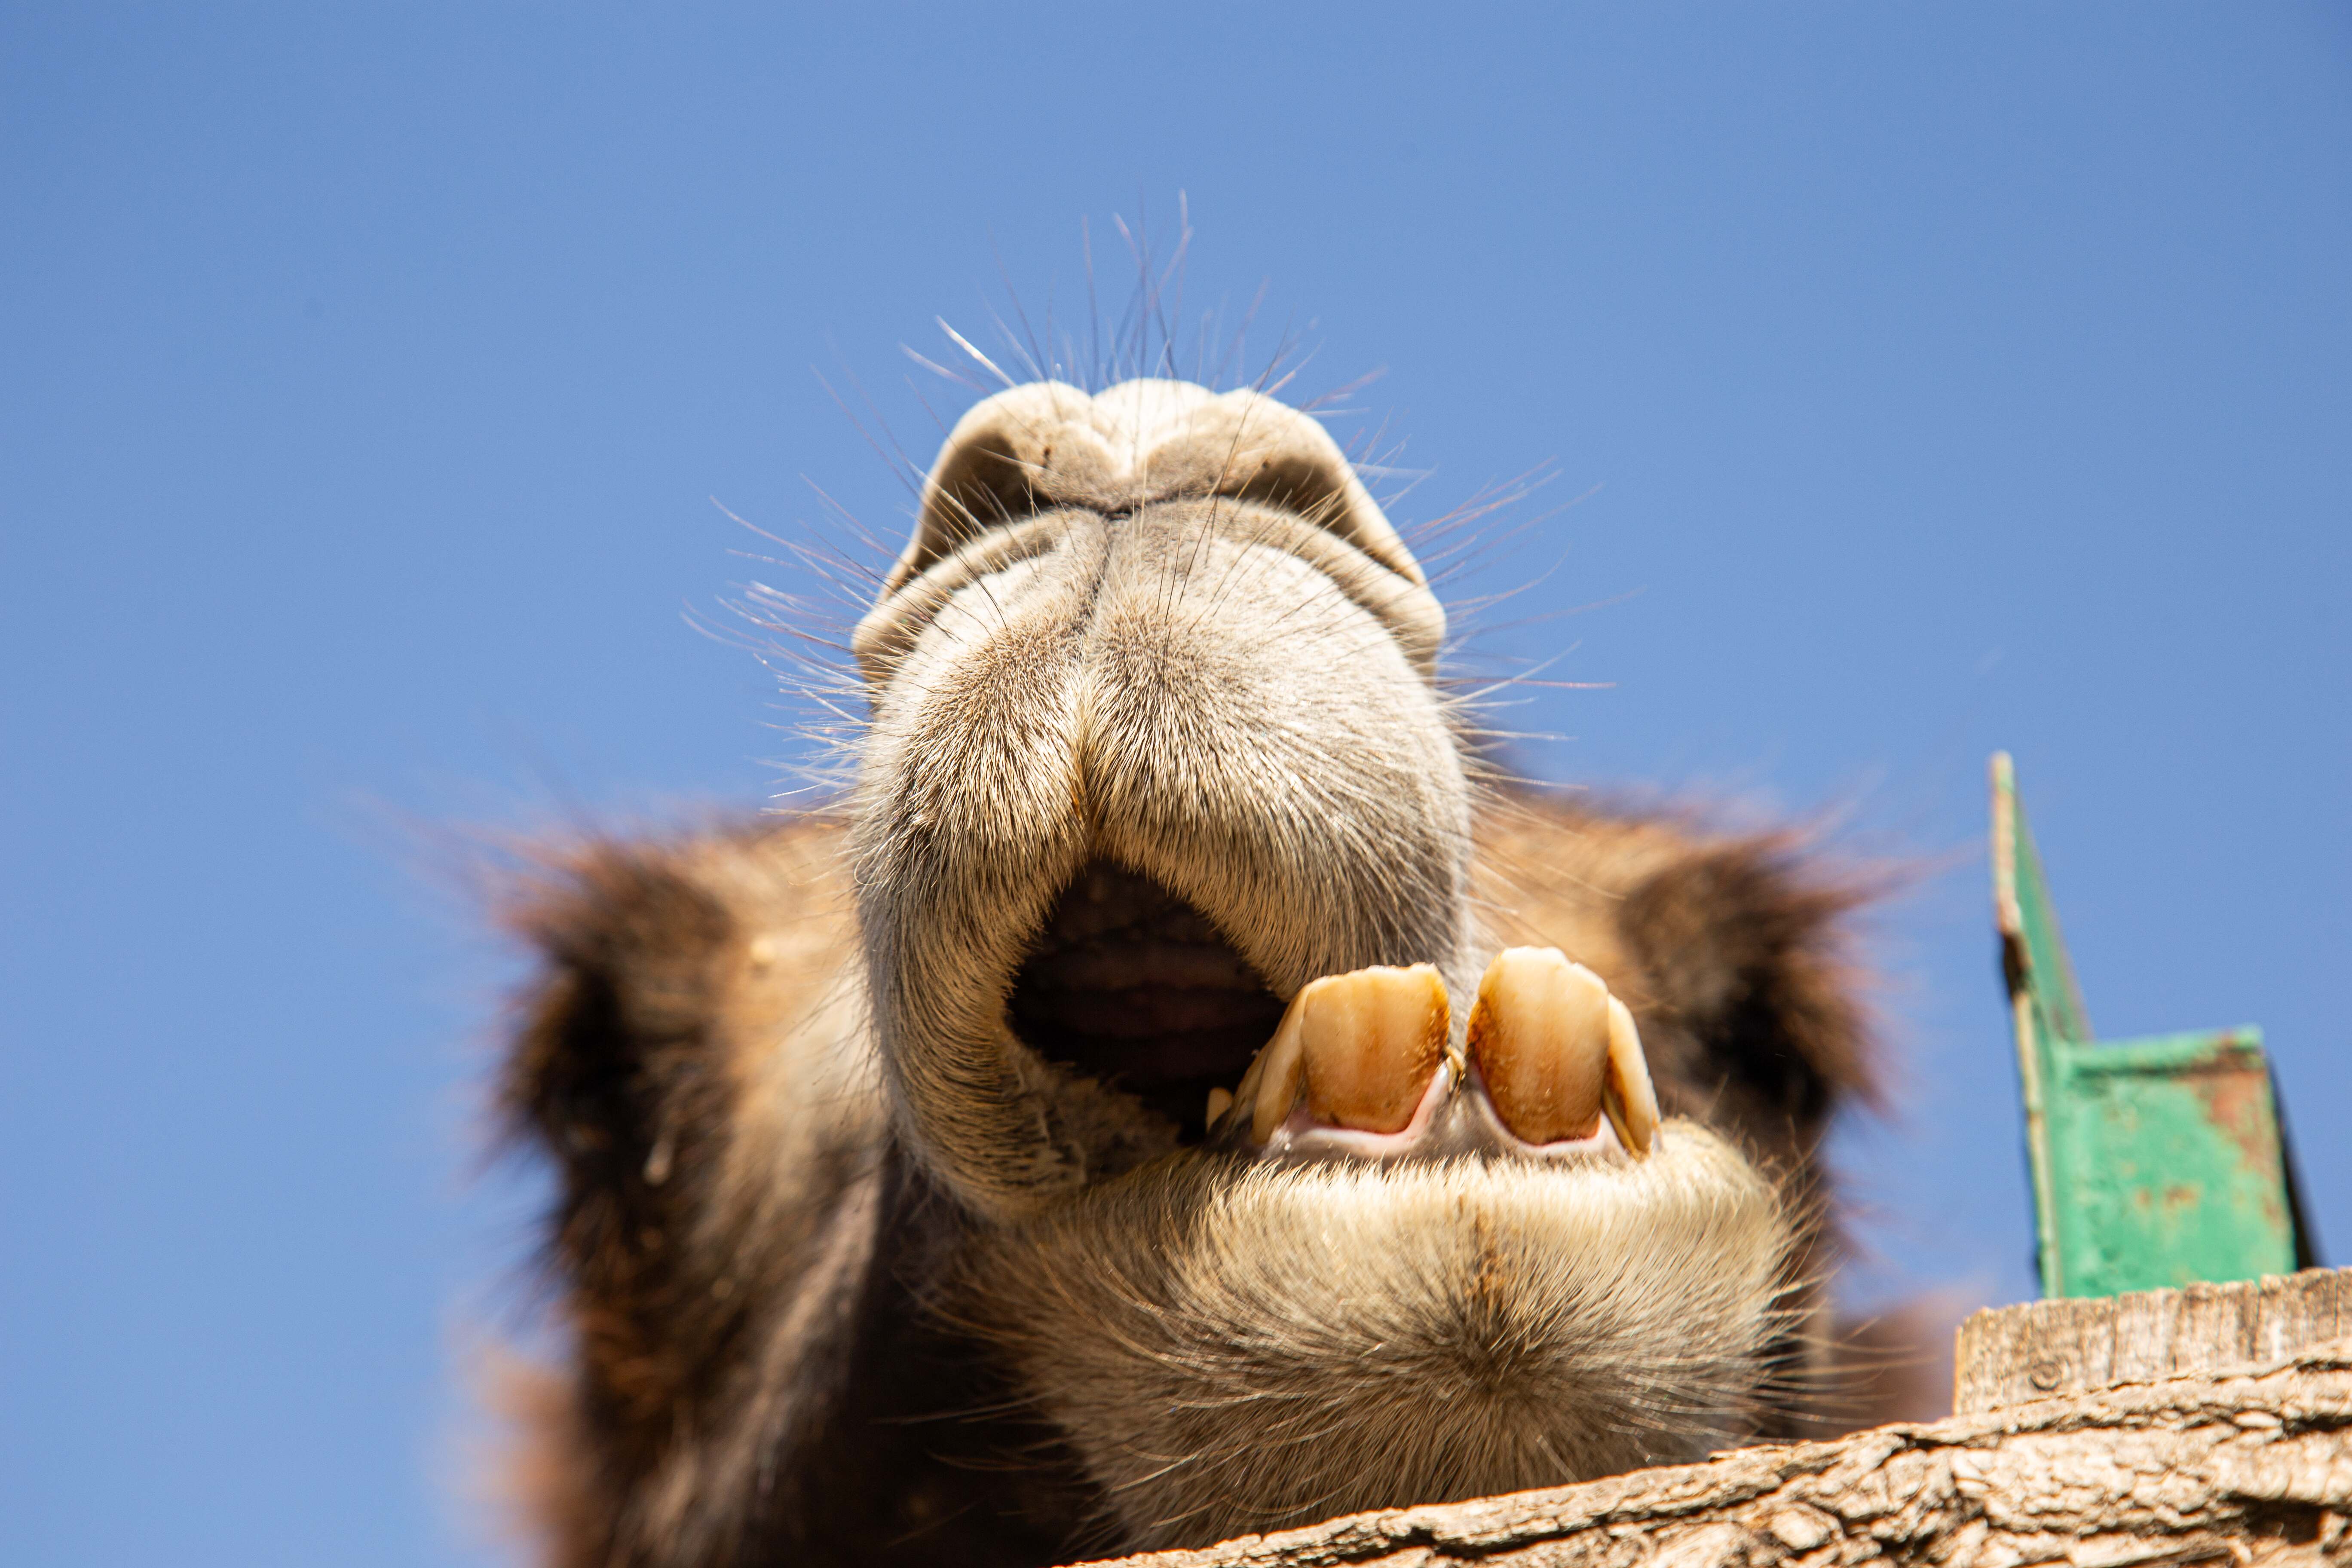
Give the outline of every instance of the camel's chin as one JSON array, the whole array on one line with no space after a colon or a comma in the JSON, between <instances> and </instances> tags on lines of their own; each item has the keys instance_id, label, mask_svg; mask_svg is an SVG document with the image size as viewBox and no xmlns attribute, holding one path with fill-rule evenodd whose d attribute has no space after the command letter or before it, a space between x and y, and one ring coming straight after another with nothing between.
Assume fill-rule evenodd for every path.
<instances>
[{"instance_id":1,"label":"camel's chin","mask_svg":"<svg viewBox=\"0 0 2352 1568\"><path fill-rule=\"evenodd\" d=\"M1674 1121L1644 1160L1614 1150L1563 1161L1489 1155L1310 1162L1186 1150L1087 1191L979 1248L966 1308L1005 1346L1040 1407L1070 1436L1135 1541L1191 1543L1363 1508L1525 1489L1698 1456L1745 1431L1768 1348L1786 1328L1780 1304L1794 1231L1774 1188L1720 1139L1695 1122Z\"/></svg>"}]
</instances>

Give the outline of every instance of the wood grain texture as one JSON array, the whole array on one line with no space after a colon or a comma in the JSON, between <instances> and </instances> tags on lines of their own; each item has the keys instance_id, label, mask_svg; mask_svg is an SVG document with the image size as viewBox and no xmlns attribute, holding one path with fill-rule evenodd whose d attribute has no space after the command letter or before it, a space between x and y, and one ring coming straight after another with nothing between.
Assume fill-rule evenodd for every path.
<instances>
[{"instance_id":1,"label":"wood grain texture","mask_svg":"<svg viewBox=\"0 0 2352 1568\"><path fill-rule=\"evenodd\" d=\"M2352 1269L2312 1269L2240 1283L2199 1285L2103 1298L2047 1300L1979 1311L1965 1321L1957 1334L1955 1407L1956 1413L1983 1412L2016 1404L2282 1360L2305 1348L2352 1335Z\"/></svg>"},{"instance_id":2,"label":"wood grain texture","mask_svg":"<svg viewBox=\"0 0 2352 1568\"><path fill-rule=\"evenodd\" d=\"M1323 1568L1344 1563L1422 1568L1455 1563L1511 1564L1515 1568L1825 1568L1874 1561L1988 1568L2049 1563L2096 1568L2210 1562L2341 1568L2352 1563L2352 1340L2339 1340L2262 1365L2210 1372L2013 1405L1929 1424L1888 1426L1833 1441L1735 1449L1697 1465L1655 1468L1574 1486L1466 1502L1357 1515L1304 1530L1121 1560L1124 1568Z\"/></svg>"}]
</instances>

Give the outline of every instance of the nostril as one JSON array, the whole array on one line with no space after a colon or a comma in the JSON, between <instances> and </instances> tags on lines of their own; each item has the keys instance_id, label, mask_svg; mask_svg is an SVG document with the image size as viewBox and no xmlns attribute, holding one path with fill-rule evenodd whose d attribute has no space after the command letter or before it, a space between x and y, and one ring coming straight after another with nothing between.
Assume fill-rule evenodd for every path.
<instances>
[{"instance_id":1,"label":"nostril","mask_svg":"<svg viewBox=\"0 0 2352 1568\"><path fill-rule=\"evenodd\" d=\"M1262 457L1249 475L1226 493L1288 511L1340 538L1390 571L1419 586L1425 581L1417 563L1382 516L1343 457L1319 426L1310 426L1307 433L1296 433L1278 449ZM1300 437L1311 434L1330 450L1319 451Z\"/></svg>"},{"instance_id":2,"label":"nostril","mask_svg":"<svg viewBox=\"0 0 2352 1568\"><path fill-rule=\"evenodd\" d=\"M1036 479L1051 465L1052 447L1046 447L1040 460L1025 460L1002 432L991 430L944 451L927 483L918 533L890 577L891 588L918 574L982 531L1034 515L1042 508Z\"/></svg>"}]
</instances>

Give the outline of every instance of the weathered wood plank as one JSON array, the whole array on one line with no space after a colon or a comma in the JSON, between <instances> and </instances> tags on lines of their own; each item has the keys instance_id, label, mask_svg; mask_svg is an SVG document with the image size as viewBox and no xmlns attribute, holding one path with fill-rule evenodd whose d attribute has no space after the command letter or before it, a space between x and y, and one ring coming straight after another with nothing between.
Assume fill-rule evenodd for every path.
<instances>
[{"instance_id":1,"label":"weathered wood plank","mask_svg":"<svg viewBox=\"0 0 2352 1568\"><path fill-rule=\"evenodd\" d=\"M1965 1415L2021 1403L2286 1359L2302 1349L2352 1335L2352 1269L2314 1269L2243 1283L2204 1285L2096 1299L2054 1300L1979 1311L1964 1322L1957 1334L1955 1410Z\"/></svg>"},{"instance_id":2,"label":"weathered wood plank","mask_svg":"<svg viewBox=\"0 0 2352 1568\"><path fill-rule=\"evenodd\" d=\"M1728 1451L1701 1464L1642 1471L1575 1486L1454 1504L1382 1511L1208 1548L1123 1559L1124 1568L1334 1568L1342 1563L1426 1568L1469 1563L1568 1568L1840 1568L1874 1559L1948 1568L2015 1568L2042 1563L2100 1568L2211 1562L2250 1568L2352 1568L2352 1339L2254 1365L2011 1405L1927 1424L1889 1426L1832 1441Z\"/></svg>"}]
</instances>

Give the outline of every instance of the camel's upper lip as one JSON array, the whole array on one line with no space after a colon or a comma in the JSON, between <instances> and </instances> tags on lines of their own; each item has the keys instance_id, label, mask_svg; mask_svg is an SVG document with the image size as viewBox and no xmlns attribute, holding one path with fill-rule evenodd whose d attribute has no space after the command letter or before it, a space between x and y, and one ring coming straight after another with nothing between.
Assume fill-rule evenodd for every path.
<instances>
[{"instance_id":1,"label":"camel's upper lip","mask_svg":"<svg viewBox=\"0 0 2352 1568\"><path fill-rule=\"evenodd\" d=\"M1129 1094L1175 1125L1189 1142L1203 1136L1209 1090L1232 1087L1282 1019L1283 1002L1204 915L1153 879L1099 858L1085 865L1062 894L1014 978L1007 1011L1015 1036L1042 1056Z\"/></svg>"}]
</instances>

